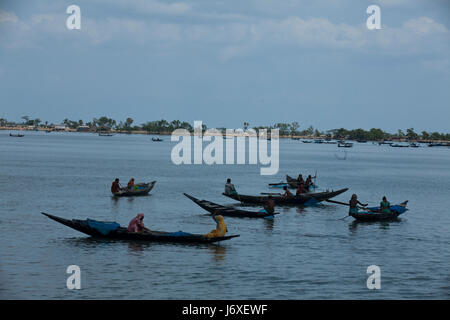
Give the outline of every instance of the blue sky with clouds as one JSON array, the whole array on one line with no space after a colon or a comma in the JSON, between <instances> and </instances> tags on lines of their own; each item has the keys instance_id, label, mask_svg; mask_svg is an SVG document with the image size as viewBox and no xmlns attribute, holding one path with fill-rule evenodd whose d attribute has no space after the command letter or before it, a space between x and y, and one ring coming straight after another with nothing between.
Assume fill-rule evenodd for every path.
<instances>
[{"instance_id":1,"label":"blue sky with clouds","mask_svg":"<svg viewBox=\"0 0 450 320\"><path fill-rule=\"evenodd\" d=\"M0 117L18 121L23 114L57 123L66 118L87 120L104 115L120 120L130 116L138 123L159 119L202 120L210 126L236 128L246 121L253 125L268 125L277 122L298 121L302 128L312 125L322 130L337 128L380 128L391 131L413 127L418 130L450 132L450 0L373 0L369 1L335 0L312 1L300 0L245 0L241 1L197 0L166 1L162 0L94 0L61 1L39 0L0 0ZM368 30L366 26L366 7L374 3L381 7L381 30ZM81 7L81 30L67 30L66 25L66 8L73 3Z\"/></svg>"}]
</instances>

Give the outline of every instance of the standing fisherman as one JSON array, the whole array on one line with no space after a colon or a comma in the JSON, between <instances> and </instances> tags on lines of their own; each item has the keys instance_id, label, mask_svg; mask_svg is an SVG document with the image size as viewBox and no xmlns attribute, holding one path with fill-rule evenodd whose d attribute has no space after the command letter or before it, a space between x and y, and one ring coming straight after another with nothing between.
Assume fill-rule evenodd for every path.
<instances>
[{"instance_id":1,"label":"standing fisherman","mask_svg":"<svg viewBox=\"0 0 450 320\"><path fill-rule=\"evenodd\" d=\"M353 194L349 202L350 207L349 211L349 215L352 214L357 214L358 212L357 204L358 206L358 204L364 207L368 205L369 204L363 204L358 201L357 196L356 194Z\"/></svg>"}]
</instances>

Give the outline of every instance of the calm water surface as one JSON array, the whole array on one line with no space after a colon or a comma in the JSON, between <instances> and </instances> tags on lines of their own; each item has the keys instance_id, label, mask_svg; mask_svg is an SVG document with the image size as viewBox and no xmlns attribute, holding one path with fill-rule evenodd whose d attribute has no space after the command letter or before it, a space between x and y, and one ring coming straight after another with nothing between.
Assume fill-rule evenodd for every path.
<instances>
[{"instance_id":1,"label":"calm water surface","mask_svg":"<svg viewBox=\"0 0 450 320\"><path fill-rule=\"evenodd\" d=\"M344 299L450 299L450 148L394 148L357 143L347 151L347 161L335 159L343 156L343 151L335 145L306 144L286 139L280 141L280 171L275 177L261 176L257 166L231 165L213 166L201 165L173 165L170 160L170 151L174 144L166 137L163 143L152 142L151 137L142 135L118 135L103 138L93 134L41 133L29 132L22 138L11 138L6 131L0 133L0 298L7 299ZM279 208L280 213L274 220L225 218L231 234L241 233L241 237L216 245L185 245L95 240L46 218L39 213L44 211L68 218L90 218L116 221L124 225L139 212L145 212L145 225L156 230L207 233L216 226L213 220L199 207L184 196L182 192L223 204L236 204L221 195L225 178L231 177L240 193L257 194L270 191L266 183L281 181L286 173L294 176L299 172L312 175L317 170L319 187L333 189L349 187L349 191L339 196L335 200L347 201L354 191L363 200L375 206L385 194L393 204L408 200L410 210L397 222L356 224L350 217L340 221L347 213L347 207L329 204L303 208ZM131 176L138 181L158 180L156 186L148 197L113 200L109 192L110 184L117 176L125 184ZM66 285L66 267L73 264L80 266L82 275L82 290L67 290ZM381 290L368 290L366 268L373 263L381 268Z\"/></svg>"}]
</instances>

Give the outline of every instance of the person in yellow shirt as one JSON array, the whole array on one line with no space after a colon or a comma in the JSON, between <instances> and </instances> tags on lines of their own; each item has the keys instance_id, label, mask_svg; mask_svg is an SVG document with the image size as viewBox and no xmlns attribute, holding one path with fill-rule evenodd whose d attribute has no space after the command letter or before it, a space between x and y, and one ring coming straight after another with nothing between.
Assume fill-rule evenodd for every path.
<instances>
[{"instance_id":1,"label":"person in yellow shirt","mask_svg":"<svg viewBox=\"0 0 450 320\"><path fill-rule=\"evenodd\" d=\"M213 213L212 217L216 222L217 224L216 229L212 230L212 231L205 235L205 237L209 238L216 237L222 237L226 235L227 229L223 216L214 214Z\"/></svg>"}]
</instances>

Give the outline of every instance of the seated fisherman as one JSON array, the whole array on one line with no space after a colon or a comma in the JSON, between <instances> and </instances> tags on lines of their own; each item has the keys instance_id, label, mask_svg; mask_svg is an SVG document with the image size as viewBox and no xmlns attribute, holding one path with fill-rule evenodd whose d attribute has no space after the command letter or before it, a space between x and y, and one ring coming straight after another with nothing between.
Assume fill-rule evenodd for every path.
<instances>
[{"instance_id":1,"label":"seated fisherman","mask_svg":"<svg viewBox=\"0 0 450 320\"><path fill-rule=\"evenodd\" d=\"M380 212L387 213L391 213L390 207L390 203L385 196L382 198L382 202L380 202Z\"/></svg>"},{"instance_id":2,"label":"seated fisherman","mask_svg":"<svg viewBox=\"0 0 450 320\"><path fill-rule=\"evenodd\" d=\"M144 214L140 213L138 213L136 217L131 220L128 227L128 231L130 232L141 233L145 231L149 232L151 231L147 228L145 226L143 222L144 216Z\"/></svg>"},{"instance_id":3,"label":"seated fisherman","mask_svg":"<svg viewBox=\"0 0 450 320\"><path fill-rule=\"evenodd\" d=\"M304 184L303 183L299 183L298 186L296 193L296 197L297 196L301 195L306 192L306 189Z\"/></svg>"},{"instance_id":4,"label":"seated fisherman","mask_svg":"<svg viewBox=\"0 0 450 320\"><path fill-rule=\"evenodd\" d=\"M216 223L217 224L216 229L212 230L212 231L205 235L205 237L209 238L216 237L222 237L226 235L227 229L224 219L222 215L218 215L214 214L212 217Z\"/></svg>"},{"instance_id":5,"label":"seated fisherman","mask_svg":"<svg viewBox=\"0 0 450 320\"><path fill-rule=\"evenodd\" d=\"M293 196L291 192L290 192L286 186L284 186L283 189L285 192L282 196L286 198L288 197L292 197Z\"/></svg>"},{"instance_id":6,"label":"seated fisherman","mask_svg":"<svg viewBox=\"0 0 450 320\"><path fill-rule=\"evenodd\" d=\"M368 205L369 204L363 204L358 201L357 196L356 194L353 194L349 202L349 206L350 206L349 210L349 214L353 214L358 213L358 209L357 206L358 204L364 207Z\"/></svg>"},{"instance_id":7,"label":"seated fisherman","mask_svg":"<svg viewBox=\"0 0 450 320\"><path fill-rule=\"evenodd\" d=\"M309 174L305 182L305 187L308 191L309 189L312 185L313 185L312 180L311 174L310 176Z\"/></svg>"},{"instance_id":8,"label":"seated fisherman","mask_svg":"<svg viewBox=\"0 0 450 320\"><path fill-rule=\"evenodd\" d=\"M129 190L133 189L134 185L134 178L131 178L129 181L127 186Z\"/></svg>"},{"instance_id":9,"label":"seated fisherman","mask_svg":"<svg viewBox=\"0 0 450 320\"><path fill-rule=\"evenodd\" d=\"M113 183L112 182L111 188L111 192L114 194L118 193L120 191L120 187L119 180L117 177Z\"/></svg>"},{"instance_id":10,"label":"seated fisherman","mask_svg":"<svg viewBox=\"0 0 450 320\"><path fill-rule=\"evenodd\" d=\"M272 195L269 195L267 201L266 205L264 207L265 211L270 214L273 214L274 212L275 203L272 197Z\"/></svg>"},{"instance_id":11,"label":"seated fisherman","mask_svg":"<svg viewBox=\"0 0 450 320\"><path fill-rule=\"evenodd\" d=\"M234 184L231 183L231 179L229 177L225 185L225 194L230 195L236 195L237 193L237 192L235 188Z\"/></svg>"}]
</instances>

